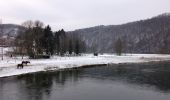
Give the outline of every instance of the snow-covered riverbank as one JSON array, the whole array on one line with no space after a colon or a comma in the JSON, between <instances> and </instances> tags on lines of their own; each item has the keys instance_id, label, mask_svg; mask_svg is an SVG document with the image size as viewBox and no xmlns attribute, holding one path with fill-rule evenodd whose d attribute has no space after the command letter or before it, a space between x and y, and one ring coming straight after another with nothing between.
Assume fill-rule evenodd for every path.
<instances>
[{"instance_id":1,"label":"snow-covered riverbank","mask_svg":"<svg viewBox=\"0 0 170 100\"><path fill-rule=\"evenodd\" d=\"M60 57L56 56L51 58L52 59L47 59L29 60L32 64L29 64L22 69L18 69L16 68L17 64L21 63L23 59L19 58L18 59L12 58L6 58L2 61L0 61L0 77L5 77L10 76L23 74L35 72L53 70L57 70L67 68L81 67L82 66L91 65L110 64L129 63L138 63L154 61L161 61L170 60L170 55L166 55L150 54L135 54L131 55L129 54L121 56L112 55L106 54L96 57L92 55L88 54L89 55L85 55L78 57ZM25 58L24 60L28 60L28 59Z\"/></svg>"}]
</instances>

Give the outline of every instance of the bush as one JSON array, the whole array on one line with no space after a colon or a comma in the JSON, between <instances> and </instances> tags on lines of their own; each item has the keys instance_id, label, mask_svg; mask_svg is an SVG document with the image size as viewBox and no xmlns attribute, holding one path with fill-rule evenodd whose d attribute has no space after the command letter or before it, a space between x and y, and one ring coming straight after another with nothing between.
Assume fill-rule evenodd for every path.
<instances>
[{"instance_id":1,"label":"bush","mask_svg":"<svg viewBox=\"0 0 170 100\"><path fill-rule=\"evenodd\" d=\"M94 53L94 56L98 56L98 53Z\"/></svg>"}]
</instances>

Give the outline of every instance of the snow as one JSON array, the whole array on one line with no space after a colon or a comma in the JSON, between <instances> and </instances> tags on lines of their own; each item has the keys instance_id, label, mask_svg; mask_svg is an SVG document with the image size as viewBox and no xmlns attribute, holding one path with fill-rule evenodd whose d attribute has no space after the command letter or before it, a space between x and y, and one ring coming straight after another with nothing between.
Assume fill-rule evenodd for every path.
<instances>
[{"instance_id":1,"label":"snow","mask_svg":"<svg viewBox=\"0 0 170 100\"><path fill-rule=\"evenodd\" d=\"M63 57L55 56L50 59L28 59L28 57L26 57L23 59L20 58L22 57L9 58L11 57L5 57L3 61L1 59L0 62L0 77L5 77L17 75L36 72L42 71L55 70L56 70L68 68L72 68L84 66L89 65L109 64L130 63L138 63L156 61L161 61L170 60L170 55L152 54L125 54L121 56L119 56L108 54L100 55L96 57L91 54L82 55L84 56L72 57ZM21 63L24 60L28 60L32 63L27 65L29 66L24 66L24 68L22 69L18 69L16 68L17 64Z\"/></svg>"}]
</instances>

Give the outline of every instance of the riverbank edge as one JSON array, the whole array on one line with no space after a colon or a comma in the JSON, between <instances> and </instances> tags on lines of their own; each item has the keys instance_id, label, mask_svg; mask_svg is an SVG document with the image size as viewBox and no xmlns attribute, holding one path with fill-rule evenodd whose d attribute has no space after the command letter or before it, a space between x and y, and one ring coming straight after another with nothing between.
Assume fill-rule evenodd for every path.
<instances>
[{"instance_id":1,"label":"riverbank edge","mask_svg":"<svg viewBox=\"0 0 170 100\"><path fill-rule=\"evenodd\" d=\"M84 68L90 68L95 67L99 66L97 67L108 66L113 66L124 65L137 64L141 64L139 65L144 64L144 65L148 64L155 63L153 64L160 63L158 64L163 63L170 63L170 60L161 60L159 61L155 61L141 62L136 62L122 63L115 63L101 64L94 64L88 65L78 66L70 68L61 68L50 70L45 70L41 71L31 72L21 74L8 76L4 76L0 77L0 79L14 77L24 75L36 73L44 72L59 71L64 71L77 69Z\"/></svg>"}]
</instances>

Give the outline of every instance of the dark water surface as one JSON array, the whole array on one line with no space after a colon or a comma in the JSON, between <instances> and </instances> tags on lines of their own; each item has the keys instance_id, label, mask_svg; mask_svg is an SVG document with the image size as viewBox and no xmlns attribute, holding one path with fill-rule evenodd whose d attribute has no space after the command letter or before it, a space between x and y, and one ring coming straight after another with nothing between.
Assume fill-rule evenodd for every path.
<instances>
[{"instance_id":1,"label":"dark water surface","mask_svg":"<svg viewBox=\"0 0 170 100\"><path fill-rule=\"evenodd\" d=\"M84 68L73 70L66 71L46 72L37 73L18 76L6 78L0 78L0 100L170 100L170 63L165 62L167 63L137 64L119 65L107 66L88 68Z\"/></svg>"}]
</instances>

